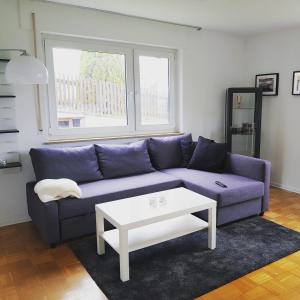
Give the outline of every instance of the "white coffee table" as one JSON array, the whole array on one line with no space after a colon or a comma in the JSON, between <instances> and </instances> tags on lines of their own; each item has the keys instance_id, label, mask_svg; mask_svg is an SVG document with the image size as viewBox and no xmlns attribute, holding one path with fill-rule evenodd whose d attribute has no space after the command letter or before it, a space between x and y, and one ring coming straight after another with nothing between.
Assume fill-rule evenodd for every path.
<instances>
[{"instance_id":1,"label":"white coffee table","mask_svg":"<svg viewBox=\"0 0 300 300\"><path fill-rule=\"evenodd\" d=\"M177 188L169 190L138 196L96 205L97 248L97 252L100 256L105 253L105 241L120 255L120 277L123 282L129 280L129 252L137 250L172 239L198 231L208 227L208 247L213 250L216 246L216 201L191 191L184 188ZM208 222L206 222L191 214L192 213L208 209ZM104 231L104 218L117 228L112 230Z\"/></svg>"}]
</instances>

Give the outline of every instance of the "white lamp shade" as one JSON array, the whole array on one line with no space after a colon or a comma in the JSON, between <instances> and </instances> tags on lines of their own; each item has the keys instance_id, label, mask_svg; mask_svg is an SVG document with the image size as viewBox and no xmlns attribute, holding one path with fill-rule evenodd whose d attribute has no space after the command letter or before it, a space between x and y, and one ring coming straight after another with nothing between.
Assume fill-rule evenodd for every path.
<instances>
[{"instance_id":1,"label":"white lamp shade","mask_svg":"<svg viewBox=\"0 0 300 300\"><path fill-rule=\"evenodd\" d=\"M9 61L6 67L5 73L6 77L8 83L27 84L44 84L48 83L48 72L44 64L38 59L28 55L21 55L14 58Z\"/></svg>"}]
</instances>

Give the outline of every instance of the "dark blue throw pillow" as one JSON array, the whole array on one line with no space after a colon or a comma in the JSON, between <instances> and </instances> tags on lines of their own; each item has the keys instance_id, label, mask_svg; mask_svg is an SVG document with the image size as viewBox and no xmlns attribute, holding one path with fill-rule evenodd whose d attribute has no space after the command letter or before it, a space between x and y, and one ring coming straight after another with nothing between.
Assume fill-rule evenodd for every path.
<instances>
[{"instance_id":1,"label":"dark blue throw pillow","mask_svg":"<svg viewBox=\"0 0 300 300\"><path fill-rule=\"evenodd\" d=\"M195 149L197 145L197 142L193 141L191 141L181 140L181 147L183 159L182 167L187 167L191 159ZM207 139L201 136L200 135L201 142L214 142L214 140Z\"/></svg>"},{"instance_id":2,"label":"dark blue throw pillow","mask_svg":"<svg viewBox=\"0 0 300 300\"><path fill-rule=\"evenodd\" d=\"M59 148L33 148L30 150L30 154L37 181L45 179L52 179L67 178L76 181L77 183L84 182L94 181L102 179L103 177L100 171L94 146L90 144L90 146Z\"/></svg>"},{"instance_id":3,"label":"dark blue throw pillow","mask_svg":"<svg viewBox=\"0 0 300 300\"><path fill-rule=\"evenodd\" d=\"M164 169L171 168L182 167L183 159L182 151L181 146L181 141L191 142L192 140L191 134L186 134L186 135L166 137L149 138L149 147L151 159L154 167L159 170Z\"/></svg>"},{"instance_id":4,"label":"dark blue throw pillow","mask_svg":"<svg viewBox=\"0 0 300 300\"><path fill-rule=\"evenodd\" d=\"M222 143L216 143L211 140L206 139L202 137L199 137L198 142L188 166L189 169L193 169L206 171L213 172L224 172L224 167L227 151L226 144Z\"/></svg>"},{"instance_id":5,"label":"dark blue throw pillow","mask_svg":"<svg viewBox=\"0 0 300 300\"><path fill-rule=\"evenodd\" d=\"M101 170L105 178L112 178L135 175L140 174L147 173L155 171L155 170L152 166L148 152L146 140L133 143L129 144L125 144L95 145L96 150Z\"/></svg>"}]
</instances>

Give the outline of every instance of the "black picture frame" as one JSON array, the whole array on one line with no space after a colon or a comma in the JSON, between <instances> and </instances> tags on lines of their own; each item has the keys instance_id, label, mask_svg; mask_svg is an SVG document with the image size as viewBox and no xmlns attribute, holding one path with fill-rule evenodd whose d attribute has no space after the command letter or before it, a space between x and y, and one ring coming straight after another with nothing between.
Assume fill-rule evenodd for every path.
<instances>
[{"instance_id":1,"label":"black picture frame","mask_svg":"<svg viewBox=\"0 0 300 300\"><path fill-rule=\"evenodd\" d=\"M263 92L262 95L265 96L276 96L278 95L279 81L279 73L267 73L265 74L257 74L255 80L255 87L258 88L262 88ZM263 83L259 81L264 81L264 85Z\"/></svg>"},{"instance_id":2,"label":"black picture frame","mask_svg":"<svg viewBox=\"0 0 300 300\"><path fill-rule=\"evenodd\" d=\"M299 96L300 96L300 75L300 71L294 71L293 74L292 92L292 95ZM296 80L297 74L299 77L299 79Z\"/></svg>"}]
</instances>

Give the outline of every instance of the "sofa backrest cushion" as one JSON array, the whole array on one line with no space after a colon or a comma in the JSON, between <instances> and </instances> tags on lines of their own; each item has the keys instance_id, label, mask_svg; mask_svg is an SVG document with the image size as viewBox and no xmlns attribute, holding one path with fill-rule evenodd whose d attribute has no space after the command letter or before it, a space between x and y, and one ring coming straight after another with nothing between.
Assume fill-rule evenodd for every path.
<instances>
[{"instance_id":1,"label":"sofa backrest cushion","mask_svg":"<svg viewBox=\"0 0 300 300\"><path fill-rule=\"evenodd\" d=\"M226 144L220 143L215 143L214 141L204 138L200 136L198 142L191 159L187 167L190 169L194 169L199 170L213 172L222 172L224 171L226 155L227 155L227 149Z\"/></svg>"},{"instance_id":2,"label":"sofa backrest cushion","mask_svg":"<svg viewBox=\"0 0 300 300\"><path fill-rule=\"evenodd\" d=\"M34 148L30 150L30 154L37 181L45 179L52 179L67 178L73 180L77 183L95 181L104 178L100 171L94 146L93 144L88 146L61 148Z\"/></svg>"},{"instance_id":3,"label":"sofa backrest cushion","mask_svg":"<svg viewBox=\"0 0 300 300\"><path fill-rule=\"evenodd\" d=\"M147 147L147 141L139 141L129 144L95 145L96 152L98 157L100 168L105 178L113 178L147 173L155 171L151 163Z\"/></svg>"},{"instance_id":4,"label":"sofa backrest cushion","mask_svg":"<svg viewBox=\"0 0 300 300\"><path fill-rule=\"evenodd\" d=\"M183 156L181 146L181 141L192 142L192 138L191 134L187 134L187 135L167 137L151 138L148 140L151 159L154 167L158 170L170 168L182 167L183 163Z\"/></svg>"}]
</instances>

